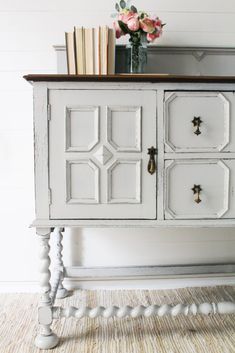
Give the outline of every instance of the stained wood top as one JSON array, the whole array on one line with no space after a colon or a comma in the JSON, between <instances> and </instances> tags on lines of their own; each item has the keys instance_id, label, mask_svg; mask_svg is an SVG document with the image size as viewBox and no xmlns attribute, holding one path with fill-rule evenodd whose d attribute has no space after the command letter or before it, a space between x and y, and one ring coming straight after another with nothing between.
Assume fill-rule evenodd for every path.
<instances>
[{"instance_id":1,"label":"stained wood top","mask_svg":"<svg viewBox=\"0 0 235 353\"><path fill-rule=\"evenodd\" d=\"M185 82L212 83L235 83L235 76L192 76L182 75L160 74L126 74L104 75L79 75L57 74L31 74L23 76L27 81L36 82L40 81L49 82L154 82Z\"/></svg>"}]
</instances>

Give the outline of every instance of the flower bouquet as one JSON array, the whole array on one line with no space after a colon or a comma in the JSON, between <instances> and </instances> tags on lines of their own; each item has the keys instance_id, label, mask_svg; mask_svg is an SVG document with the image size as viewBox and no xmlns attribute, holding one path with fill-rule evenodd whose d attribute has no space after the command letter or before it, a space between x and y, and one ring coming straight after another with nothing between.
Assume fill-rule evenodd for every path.
<instances>
[{"instance_id":1,"label":"flower bouquet","mask_svg":"<svg viewBox=\"0 0 235 353\"><path fill-rule=\"evenodd\" d=\"M117 22L114 22L114 26L116 34L116 39L129 33L130 37L129 40L127 60L128 71L134 73L143 72L147 59L147 43L153 42L155 39L160 37L162 33L162 29L164 25L160 19L156 16L151 18L146 12L142 11L138 11L134 5L129 5L129 1L120 0L120 2L115 4L116 13L112 16L117 18Z\"/></svg>"}]
</instances>

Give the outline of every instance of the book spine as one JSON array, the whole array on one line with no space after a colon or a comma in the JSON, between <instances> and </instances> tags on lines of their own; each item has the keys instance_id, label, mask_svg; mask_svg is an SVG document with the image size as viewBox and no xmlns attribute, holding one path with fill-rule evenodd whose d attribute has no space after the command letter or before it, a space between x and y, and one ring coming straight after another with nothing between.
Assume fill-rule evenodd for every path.
<instances>
[{"instance_id":1,"label":"book spine","mask_svg":"<svg viewBox=\"0 0 235 353\"><path fill-rule=\"evenodd\" d=\"M74 51L75 62L75 66L76 74L78 74L78 56L77 54L78 50L77 45L77 41L76 28L74 27Z\"/></svg>"},{"instance_id":2,"label":"book spine","mask_svg":"<svg viewBox=\"0 0 235 353\"><path fill-rule=\"evenodd\" d=\"M82 70L83 74L86 74L86 68L85 53L85 29L83 26L81 29L81 38L82 36L81 41L82 42L81 44L82 50L81 48L82 52L82 66L83 64Z\"/></svg>"},{"instance_id":3,"label":"book spine","mask_svg":"<svg viewBox=\"0 0 235 353\"><path fill-rule=\"evenodd\" d=\"M67 59L68 71L69 74L76 74L75 62L75 58L74 41L74 33L72 32L66 32L65 36L66 46Z\"/></svg>"},{"instance_id":4,"label":"book spine","mask_svg":"<svg viewBox=\"0 0 235 353\"><path fill-rule=\"evenodd\" d=\"M114 29L110 28L108 30L108 74L114 74L115 72L115 33Z\"/></svg>"},{"instance_id":5,"label":"book spine","mask_svg":"<svg viewBox=\"0 0 235 353\"><path fill-rule=\"evenodd\" d=\"M99 54L98 52L99 58L99 76L101 73L101 62L102 58L101 51L102 46L101 45L101 29L100 25L98 30L99 34L98 36L99 40L98 47L99 51Z\"/></svg>"},{"instance_id":6,"label":"book spine","mask_svg":"<svg viewBox=\"0 0 235 353\"><path fill-rule=\"evenodd\" d=\"M70 73L69 62L68 46L68 34L69 33L65 32L65 37L66 51L67 66L67 71L68 75Z\"/></svg>"},{"instance_id":7,"label":"book spine","mask_svg":"<svg viewBox=\"0 0 235 353\"><path fill-rule=\"evenodd\" d=\"M108 26L105 26L105 43L106 41L105 46L105 74L109 73L108 72L108 44L109 30Z\"/></svg>"}]
</instances>

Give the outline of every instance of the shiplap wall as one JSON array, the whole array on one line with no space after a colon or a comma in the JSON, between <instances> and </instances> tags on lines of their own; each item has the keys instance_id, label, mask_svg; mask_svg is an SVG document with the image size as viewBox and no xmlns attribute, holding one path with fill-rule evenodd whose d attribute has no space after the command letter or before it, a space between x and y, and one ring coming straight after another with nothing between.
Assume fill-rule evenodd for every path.
<instances>
[{"instance_id":1,"label":"shiplap wall","mask_svg":"<svg viewBox=\"0 0 235 353\"><path fill-rule=\"evenodd\" d=\"M72 29L74 25L95 26L99 24L112 24L110 15L113 11L115 1L45 0L36 1L28 0L16 0L6 1L0 0L0 95L1 111L0 138L0 200L1 237L0 256L0 288L7 291L11 287L17 290L30 289L37 276L37 245L34 230L27 228L34 217L33 165L32 100L32 87L22 79L24 73L56 73L56 57L51 45L64 43L64 32ZM94 230L83 229L76 234L68 232L65 241L65 258L68 263L90 266L103 265L111 266L126 265L147 265L176 263L225 262L234 260L235 244L233 230L211 230L203 231L182 229L177 231L167 230ZM137 0L133 3L138 7L160 16L166 24L163 37L158 41L161 45L184 46L218 46L233 47L235 43L235 0L200 0L196 1L186 0ZM76 242L71 247L71 238Z\"/></svg>"}]
</instances>

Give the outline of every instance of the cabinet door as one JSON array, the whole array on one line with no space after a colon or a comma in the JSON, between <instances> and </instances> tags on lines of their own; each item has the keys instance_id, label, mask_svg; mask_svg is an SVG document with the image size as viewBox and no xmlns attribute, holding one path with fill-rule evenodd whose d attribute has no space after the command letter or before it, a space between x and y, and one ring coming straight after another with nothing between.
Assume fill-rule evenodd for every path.
<instances>
[{"instance_id":1,"label":"cabinet door","mask_svg":"<svg viewBox=\"0 0 235 353\"><path fill-rule=\"evenodd\" d=\"M156 219L156 174L150 175L147 171L148 158L147 149L152 146L156 147L156 92L152 91L108 90L49 90L49 102L51 106L51 119L49 127L49 160L51 199L50 213L51 219L133 219L137 218L146 219Z\"/></svg>"},{"instance_id":2,"label":"cabinet door","mask_svg":"<svg viewBox=\"0 0 235 353\"><path fill-rule=\"evenodd\" d=\"M210 160L167 160L165 163L165 219L192 219L227 218L234 218L235 214L235 197L233 192L235 185L235 160L221 160L214 159Z\"/></svg>"}]
</instances>

